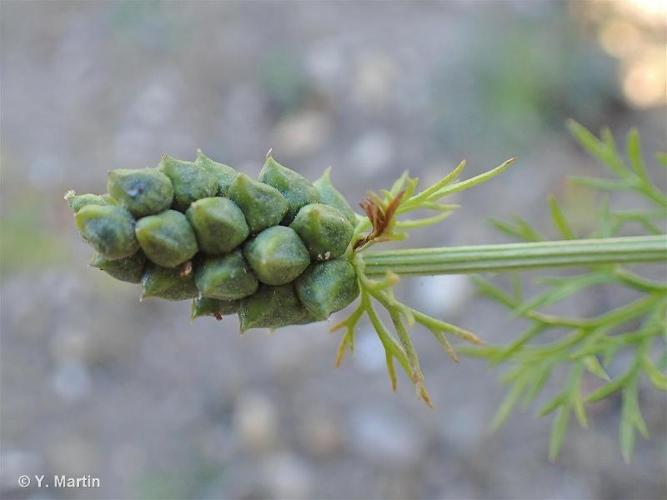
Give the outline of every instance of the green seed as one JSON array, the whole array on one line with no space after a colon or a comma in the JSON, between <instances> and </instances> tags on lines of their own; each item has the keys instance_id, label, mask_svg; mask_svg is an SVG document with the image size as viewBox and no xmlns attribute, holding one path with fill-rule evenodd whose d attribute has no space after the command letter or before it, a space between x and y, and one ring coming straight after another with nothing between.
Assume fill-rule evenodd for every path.
<instances>
[{"instance_id":1,"label":"green seed","mask_svg":"<svg viewBox=\"0 0 667 500\"><path fill-rule=\"evenodd\" d=\"M173 186L174 194L173 206L175 209L183 212L189 207L192 202L202 198L213 197L217 194L219 188L216 176L193 162L178 160L166 155L162 159L158 168L171 180Z\"/></svg>"},{"instance_id":2,"label":"green seed","mask_svg":"<svg viewBox=\"0 0 667 500\"><path fill-rule=\"evenodd\" d=\"M196 297L200 294L195 286L194 275L190 268L179 267L175 268L165 268L149 263L141 281L143 289L142 298L155 297L170 300L184 300Z\"/></svg>"},{"instance_id":3,"label":"green seed","mask_svg":"<svg viewBox=\"0 0 667 500\"><path fill-rule=\"evenodd\" d=\"M353 236L353 227L348 221L336 208L319 203L305 205L298 213L290 227L296 231L308 249L312 258L319 261L334 259L343 255Z\"/></svg>"},{"instance_id":4,"label":"green seed","mask_svg":"<svg viewBox=\"0 0 667 500\"><path fill-rule=\"evenodd\" d=\"M108 259L117 259L133 255L140 248L134 233L135 221L128 211L121 207L106 205L86 205L79 209L75 216L76 225L82 237L99 253Z\"/></svg>"},{"instance_id":5,"label":"green seed","mask_svg":"<svg viewBox=\"0 0 667 500\"><path fill-rule=\"evenodd\" d=\"M248 266L240 249L223 257L208 257L198 266L195 275L195 282L202 296L223 300L234 300L246 297L254 293L258 287L257 279Z\"/></svg>"},{"instance_id":6,"label":"green seed","mask_svg":"<svg viewBox=\"0 0 667 500\"><path fill-rule=\"evenodd\" d=\"M139 251L131 256L114 260L110 260L100 255L95 255L91 261L90 265L103 271L118 280L131 283L137 283L141 282L146 263L146 258L143 252Z\"/></svg>"},{"instance_id":7,"label":"green seed","mask_svg":"<svg viewBox=\"0 0 667 500\"><path fill-rule=\"evenodd\" d=\"M170 207L173 201L174 191L170 179L157 169L151 168L143 169L121 169L111 170L108 175L107 186L109 193L131 212L137 218L162 212Z\"/></svg>"},{"instance_id":8,"label":"green seed","mask_svg":"<svg viewBox=\"0 0 667 500\"><path fill-rule=\"evenodd\" d=\"M268 185L253 180L244 174L239 174L231 184L228 194L229 198L240 207L244 214L251 233L257 233L268 227L278 225L288 211L288 203L278 190Z\"/></svg>"},{"instance_id":9,"label":"green seed","mask_svg":"<svg viewBox=\"0 0 667 500\"><path fill-rule=\"evenodd\" d=\"M67 202L69 206L75 214L83 207L89 205L105 206L114 204L111 199L107 199L102 195L90 194L76 195L75 190L71 190L66 193L64 198Z\"/></svg>"},{"instance_id":10,"label":"green seed","mask_svg":"<svg viewBox=\"0 0 667 500\"><path fill-rule=\"evenodd\" d=\"M218 186L217 196L222 196L226 195L232 182L239 173L231 167L221 163L216 162L208 157L199 149L194 164L202 168L211 174L216 178Z\"/></svg>"},{"instance_id":11,"label":"green seed","mask_svg":"<svg viewBox=\"0 0 667 500\"><path fill-rule=\"evenodd\" d=\"M242 243L249 236L249 229L242 211L236 204L227 198L217 197L213 198L204 198L192 203L186 212L186 216L195 231L200 249L207 254L216 255L227 253Z\"/></svg>"},{"instance_id":12,"label":"green seed","mask_svg":"<svg viewBox=\"0 0 667 500\"><path fill-rule=\"evenodd\" d=\"M275 188L288 200L289 209L284 221L289 224L296 215L302 206L319 201L319 196L317 191L313 184L306 178L294 171L280 164L269 155L266 159L265 163L259 175L259 181Z\"/></svg>"},{"instance_id":13,"label":"green seed","mask_svg":"<svg viewBox=\"0 0 667 500\"><path fill-rule=\"evenodd\" d=\"M181 213L174 210L168 210L160 214L144 217L136 223L136 237L148 259L158 265L165 267L174 267L192 258L197 252L198 248L195 234L186 217Z\"/></svg>"},{"instance_id":14,"label":"green seed","mask_svg":"<svg viewBox=\"0 0 667 500\"><path fill-rule=\"evenodd\" d=\"M263 283L271 285L281 285L291 282L304 271L310 262L308 251L295 231L289 227L275 226L267 229L245 244L244 249L244 255L259 280Z\"/></svg>"},{"instance_id":15,"label":"green seed","mask_svg":"<svg viewBox=\"0 0 667 500\"><path fill-rule=\"evenodd\" d=\"M213 316L220 320L225 316L235 314L238 312L240 305L240 301L226 301L202 297L193 299L191 310L191 320L201 316Z\"/></svg>"},{"instance_id":16,"label":"green seed","mask_svg":"<svg viewBox=\"0 0 667 500\"><path fill-rule=\"evenodd\" d=\"M314 182L314 184L319 194L320 202L338 209L354 228L357 223L357 216L343 195L337 190L336 190L331 181L331 167L328 167L323 173L321 177Z\"/></svg>"},{"instance_id":17,"label":"green seed","mask_svg":"<svg viewBox=\"0 0 667 500\"><path fill-rule=\"evenodd\" d=\"M274 329L289 325L306 324L315 321L300 302L292 284L277 287L261 285L257 292L251 296L242 300L238 314L242 333L252 328L267 328Z\"/></svg>"},{"instance_id":18,"label":"green seed","mask_svg":"<svg viewBox=\"0 0 667 500\"><path fill-rule=\"evenodd\" d=\"M359 294L359 289L354 268L350 263L342 259L313 264L295 281L295 288L301 302L311 315L318 320L323 320L329 317L332 313L342 309L355 300Z\"/></svg>"}]
</instances>

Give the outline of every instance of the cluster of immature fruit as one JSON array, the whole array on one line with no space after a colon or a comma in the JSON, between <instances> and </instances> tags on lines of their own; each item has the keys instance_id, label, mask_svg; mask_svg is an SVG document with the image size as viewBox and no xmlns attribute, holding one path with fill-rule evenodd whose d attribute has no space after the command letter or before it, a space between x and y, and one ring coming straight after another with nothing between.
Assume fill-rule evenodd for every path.
<instances>
[{"instance_id":1,"label":"cluster of immature fruit","mask_svg":"<svg viewBox=\"0 0 667 500\"><path fill-rule=\"evenodd\" d=\"M360 294L354 268L347 259L357 217L345 199L331 184L328 171L314 183L268 156L257 181L207 157L199 151L195 162L183 161L164 156L157 168L111 170L108 176L108 195L66 193L65 197L75 214L76 225L81 235L97 252L91 264L119 280L142 284L144 297L159 297L171 300L193 299L192 316L211 315L218 318L238 312L242 330L262 327L273 328L322 320L351 303Z\"/></svg>"}]
</instances>

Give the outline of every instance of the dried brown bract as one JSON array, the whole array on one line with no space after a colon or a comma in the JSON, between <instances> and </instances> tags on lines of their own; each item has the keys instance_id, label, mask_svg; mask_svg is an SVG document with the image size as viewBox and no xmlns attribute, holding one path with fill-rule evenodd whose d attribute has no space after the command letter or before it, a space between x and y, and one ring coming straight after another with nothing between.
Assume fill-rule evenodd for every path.
<instances>
[{"instance_id":1,"label":"dried brown bract","mask_svg":"<svg viewBox=\"0 0 667 500\"><path fill-rule=\"evenodd\" d=\"M406 191L401 191L386 203L374 193L369 193L368 197L361 201L359 205L367 215L372 226L371 231L365 236L359 240L354 245L354 250L362 248L369 244L389 240L386 234L391 225L394 216L403 196Z\"/></svg>"}]
</instances>

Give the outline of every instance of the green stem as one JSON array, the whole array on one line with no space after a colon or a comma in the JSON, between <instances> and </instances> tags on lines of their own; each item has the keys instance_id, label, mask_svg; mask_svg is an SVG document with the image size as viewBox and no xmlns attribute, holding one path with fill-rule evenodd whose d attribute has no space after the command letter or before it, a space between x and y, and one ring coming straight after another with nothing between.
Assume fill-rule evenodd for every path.
<instances>
[{"instance_id":1,"label":"green stem","mask_svg":"<svg viewBox=\"0 0 667 500\"><path fill-rule=\"evenodd\" d=\"M367 276L380 275L391 272L401 275L432 275L514 271L554 267L578 267L607 264L661 262L667 262L667 235L653 236L543 242L415 249L371 251L361 253L365 266L365 272Z\"/></svg>"}]
</instances>

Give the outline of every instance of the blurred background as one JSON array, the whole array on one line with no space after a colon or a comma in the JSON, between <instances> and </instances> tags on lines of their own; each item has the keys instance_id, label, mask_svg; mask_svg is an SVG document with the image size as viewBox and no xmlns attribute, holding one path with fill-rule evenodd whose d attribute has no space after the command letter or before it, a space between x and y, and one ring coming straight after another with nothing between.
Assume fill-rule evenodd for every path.
<instances>
[{"instance_id":1,"label":"blurred background","mask_svg":"<svg viewBox=\"0 0 667 500\"><path fill-rule=\"evenodd\" d=\"M355 351L338 370L333 365L340 334L329 334L325 323L239 336L237 319L189 321L189 304L138 300L139 290L86 266L92 251L80 240L62 196L70 187L80 192L104 192L107 169L155 166L163 153L190 160L196 149L254 175L270 147L277 159L313 179L332 164L334 181L355 205L367 190L388 187L405 168L429 183L466 158L471 176L516 155L519 164L503 176L456 199L465 208L433 231L414 231L413 246L507 242L486 221L519 213L540 226L547 220L546 195L554 193L566 201L583 229L592 221L593 194L567 185L568 174L603 174L565 133L565 119L572 118L595 130L608 124L619 139L632 126L639 126L646 155L665 146L665 3L650 0L546 2L529 1L405 2L1 2L2 105L1 312L2 348L0 497L6 498L352 498L665 498L665 400L650 390L641 395L652 438L639 443L633 464L623 465L617 443L618 401L596 406L591 429L572 427L557 464L547 462L549 419L536 419L533 411L515 414L501 431L489 435L488 424L504 392L498 373L471 359L454 366L424 332L414 333L436 410L419 403L409 382L401 377L397 394L391 393L380 346L371 329L363 328ZM509 341L522 327L505 310L478 297L467 277L405 279L401 291L426 310L472 330L491 342ZM102 480L100 490L18 489L19 474L89 474ZM612 299L593 295L577 304L584 313L602 312Z\"/></svg>"}]
</instances>

